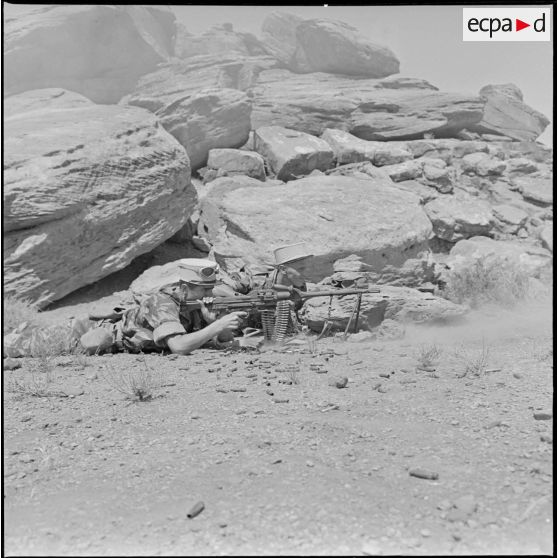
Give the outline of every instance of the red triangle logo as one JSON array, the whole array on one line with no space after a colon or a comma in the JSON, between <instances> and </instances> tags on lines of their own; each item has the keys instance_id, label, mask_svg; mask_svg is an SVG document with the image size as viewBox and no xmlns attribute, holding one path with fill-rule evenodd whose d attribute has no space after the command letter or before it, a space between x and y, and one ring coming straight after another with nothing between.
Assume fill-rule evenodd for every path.
<instances>
[{"instance_id":1,"label":"red triangle logo","mask_svg":"<svg viewBox=\"0 0 558 558\"><path fill-rule=\"evenodd\" d=\"M526 23L525 22L521 20L516 18L516 31L519 31L528 27L530 27L530 24Z\"/></svg>"}]
</instances>

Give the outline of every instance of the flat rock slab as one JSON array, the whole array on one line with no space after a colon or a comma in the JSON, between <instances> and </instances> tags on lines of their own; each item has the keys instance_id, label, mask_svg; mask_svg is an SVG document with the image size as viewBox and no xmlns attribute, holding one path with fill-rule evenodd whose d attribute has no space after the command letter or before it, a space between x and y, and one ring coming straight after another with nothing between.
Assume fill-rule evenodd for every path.
<instances>
[{"instance_id":1,"label":"flat rock slab","mask_svg":"<svg viewBox=\"0 0 558 558\"><path fill-rule=\"evenodd\" d=\"M332 273L334 261L351 254L361 256L363 262L378 270L389 264L399 265L425 249L432 230L430 222L419 204L419 198L411 193L402 191L383 181L339 176L317 176L292 181L283 185L272 185L244 177L224 177L209 183L207 193L200 201L200 218L198 232L206 237L213 245L216 259L227 271L239 269L245 263L258 263L270 261L275 247L304 241L314 257L309 259L307 268L301 271L309 281L317 281Z\"/></svg>"}]
</instances>

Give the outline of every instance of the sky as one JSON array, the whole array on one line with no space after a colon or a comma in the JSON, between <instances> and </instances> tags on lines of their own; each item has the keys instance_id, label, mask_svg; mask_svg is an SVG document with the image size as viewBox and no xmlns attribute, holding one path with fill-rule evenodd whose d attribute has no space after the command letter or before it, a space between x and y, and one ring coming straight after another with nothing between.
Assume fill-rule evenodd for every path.
<instances>
[{"instance_id":1,"label":"sky","mask_svg":"<svg viewBox=\"0 0 558 558\"><path fill-rule=\"evenodd\" d=\"M200 34L216 23L231 22L236 31L251 32L260 38L262 22L271 11L283 11L305 18L323 18L343 21L353 26L373 42L389 47L400 60L400 75L426 79L442 91L476 94L486 84L514 83L520 88L527 104L552 119L553 97L553 42L463 42L462 37L462 7L458 5L430 6L425 5L403 6L266 6L247 6L173 5L171 8L190 33ZM538 140L552 145L552 122Z\"/></svg>"}]
</instances>

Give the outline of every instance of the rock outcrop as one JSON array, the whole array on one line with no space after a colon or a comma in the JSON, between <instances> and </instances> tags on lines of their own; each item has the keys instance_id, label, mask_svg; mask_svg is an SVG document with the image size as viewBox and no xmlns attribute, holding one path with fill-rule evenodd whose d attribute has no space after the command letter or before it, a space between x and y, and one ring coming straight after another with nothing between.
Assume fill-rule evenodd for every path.
<instances>
[{"instance_id":1,"label":"rock outcrop","mask_svg":"<svg viewBox=\"0 0 558 558\"><path fill-rule=\"evenodd\" d=\"M449 242L456 242L470 237L489 234L495 223L493 214L489 204L465 195L458 196L442 196L426 204L424 209L432 223L435 236Z\"/></svg>"},{"instance_id":2,"label":"rock outcrop","mask_svg":"<svg viewBox=\"0 0 558 558\"><path fill-rule=\"evenodd\" d=\"M186 28L181 24L177 24L177 27L174 51L176 57L184 59L199 55L208 55L221 54L228 55L235 53L246 56L252 56L265 55L266 51L262 43L252 33L243 33L234 31L232 24L228 23L224 23L215 25L200 35L194 35L188 32Z\"/></svg>"},{"instance_id":3,"label":"rock outcrop","mask_svg":"<svg viewBox=\"0 0 558 558\"><path fill-rule=\"evenodd\" d=\"M334 176L317 176L292 181L283 185L271 185L247 178L220 178L209 184L207 195L201 198L198 232L212 243L216 260L228 271L238 269L246 259L250 263L268 262L274 249L279 246L305 241L314 256L307 271L309 280L316 281L330 274L335 260L350 254L357 254L374 270L380 270L387 265L400 265L406 260L425 250L432 231L431 224L419 204L419 198L379 180Z\"/></svg>"},{"instance_id":4,"label":"rock outcrop","mask_svg":"<svg viewBox=\"0 0 558 558\"><path fill-rule=\"evenodd\" d=\"M333 160L333 152L329 145L326 141L305 133L276 126L258 128L254 135L254 142L255 150L265 158L271 170L279 180L285 181L295 179L308 174L315 169L326 170L332 166Z\"/></svg>"},{"instance_id":5,"label":"rock outcrop","mask_svg":"<svg viewBox=\"0 0 558 558\"><path fill-rule=\"evenodd\" d=\"M454 322L464 317L467 312L467 308L431 294L405 287L389 286L382 286L380 294L363 294L360 312L359 329L369 329L377 326L387 319L402 323L429 323ZM330 305L328 298L316 297L305 302L302 312L308 326L312 331L321 332L326 321L330 322L334 331L345 330L351 316L356 297L352 295L340 298L335 296Z\"/></svg>"},{"instance_id":6,"label":"rock outcrop","mask_svg":"<svg viewBox=\"0 0 558 558\"><path fill-rule=\"evenodd\" d=\"M239 90L222 88L203 90L193 95L178 99L160 109L155 113L164 128L184 146L190 159L192 171L205 165L210 150L216 148L236 148L241 146L247 141L250 130L250 118L251 106L246 95Z\"/></svg>"},{"instance_id":7,"label":"rock outcrop","mask_svg":"<svg viewBox=\"0 0 558 558\"><path fill-rule=\"evenodd\" d=\"M549 123L548 118L541 113L531 108L523 102L523 95L520 89L514 84L506 84L502 85L487 85L480 90L479 94L486 102L482 120L475 129L482 133L494 133L520 140L534 141L545 130Z\"/></svg>"},{"instance_id":8,"label":"rock outcrop","mask_svg":"<svg viewBox=\"0 0 558 558\"><path fill-rule=\"evenodd\" d=\"M296 74L287 70L272 69L261 72L253 89L253 109L252 122L254 127L277 125L320 136L328 127L350 132L361 139L384 141L422 138L425 133L433 133L442 137L455 135L459 130L474 126L482 119L484 103L479 97L448 93L418 87L385 88L382 80L345 77L324 73Z\"/></svg>"},{"instance_id":9,"label":"rock outcrop","mask_svg":"<svg viewBox=\"0 0 558 558\"><path fill-rule=\"evenodd\" d=\"M158 125L157 118L140 108L92 104L74 105L75 97L69 94L70 108L40 109L8 115L5 120L4 201L4 276L6 293L29 299L41 307L128 265L135 257L153 249L175 233L185 223L195 204L196 194L190 183L189 161L184 148ZM12 106L23 106L12 98Z\"/></svg>"},{"instance_id":10,"label":"rock outcrop","mask_svg":"<svg viewBox=\"0 0 558 558\"><path fill-rule=\"evenodd\" d=\"M314 19L304 20L291 14L274 12L265 19L262 28L263 41L267 51L296 73L325 72L334 74L353 75L364 77L382 78L399 72L399 61L390 49L373 43L351 26L342 22L322 19Z\"/></svg>"},{"instance_id":11,"label":"rock outcrop","mask_svg":"<svg viewBox=\"0 0 558 558\"><path fill-rule=\"evenodd\" d=\"M552 254L546 249L533 243L512 241L496 240L481 236L459 241L451 250L445 263L451 268L458 268L464 265L469 265L477 259L491 256L495 256L513 261L528 274L536 277L545 272L552 266Z\"/></svg>"},{"instance_id":12,"label":"rock outcrop","mask_svg":"<svg viewBox=\"0 0 558 558\"><path fill-rule=\"evenodd\" d=\"M172 39L175 29L175 16L168 8L139 6L81 5L51 5L34 7L11 18L7 9L4 31L4 95L12 95L29 90L47 88L62 88L79 93L98 103L115 103L132 90L137 79L141 76L154 70L158 63L165 61L172 55Z\"/></svg>"}]
</instances>

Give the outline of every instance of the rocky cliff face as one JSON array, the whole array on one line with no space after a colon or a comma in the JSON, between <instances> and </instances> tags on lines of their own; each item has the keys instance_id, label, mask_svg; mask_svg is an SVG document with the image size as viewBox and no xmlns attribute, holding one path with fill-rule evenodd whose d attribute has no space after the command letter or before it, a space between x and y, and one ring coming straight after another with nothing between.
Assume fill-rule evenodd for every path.
<instances>
[{"instance_id":1,"label":"rocky cliff face","mask_svg":"<svg viewBox=\"0 0 558 558\"><path fill-rule=\"evenodd\" d=\"M231 272L246 262L270 261L274 247L305 240L315 255L306 273L315 281L332 272L337 259L356 256L375 282L408 288L435 281L436 273L428 253L435 251L440 259L474 258L490 249L517 256L536 277L551 259L553 217L552 152L536 140L549 123L547 118L528 106L514 85L486 85L477 96L444 92L423 79L398 75L399 62L394 53L340 22L306 20L276 12L264 21L261 38L234 31L229 24L217 25L199 37L176 25L172 13L159 8L103 6L54 6L37 8L23 18L6 19L5 226L6 291L36 300L42 306L117 270L169 238L216 258Z\"/></svg>"}]
</instances>

